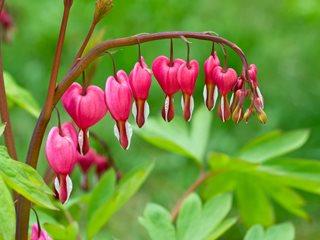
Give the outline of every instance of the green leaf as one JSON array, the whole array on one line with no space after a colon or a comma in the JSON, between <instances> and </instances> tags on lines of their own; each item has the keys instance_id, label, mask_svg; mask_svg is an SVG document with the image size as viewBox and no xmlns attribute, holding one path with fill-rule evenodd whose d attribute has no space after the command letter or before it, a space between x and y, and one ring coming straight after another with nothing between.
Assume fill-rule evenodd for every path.
<instances>
[{"instance_id":1,"label":"green leaf","mask_svg":"<svg viewBox=\"0 0 320 240\"><path fill-rule=\"evenodd\" d=\"M189 141L188 130L186 125L181 118L176 118L173 122L169 124L165 122L159 118L155 119L149 118L143 130L139 129L136 129L136 132L146 141L152 144L161 149L181 155L187 157L196 158L189 150Z\"/></svg>"},{"instance_id":2,"label":"green leaf","mask_svg":"<svg viewBox=\"0 0 320 240\"><path fill-rule=\"evenodd\" d=\"M145 140L161 149L163 149L192 159L199 163L201 163L204 159L210 134L211 116L210 112L206 111L207 110L203 107L197 110L194 115L192 123L191 130L188 128L188 124L180 117L176 117L173 122L169 124L160 119L149 119L146 125L143 130L136 129L137 133Z\"/></svg>"},{"instance_id":3,"label":"green leaf","mask_svg":"<svg viewBox=\"0 0 320 240\"><path fill-rule=\"evenodd\" d=\"M3 132L4 132L6 124L5 126L5 124L1 124L0 127L0 136L2 136Z\"/></svg>"},{"instance_id":4,"label":"green leaf","mask_svg":"<svg viewBox=\"0 0 320 240\"><path fill-rule=\"evenodd\" d=\"M92 191L90 198L88 209L88 218L90 219L94 214L97 210L97 206L101 206L103 203L108 201L111 197L114 192L116 180L116 176L114 170L109 170L109 171L105 173L99 181L98 183Z\"/></svg>"},{"instance_id":5,"label":"green leaf","mask_svg":"<svg viewBox=\"0 0 320 240\"><path fill-rule=\"evenodd\" d=\"M45 223L44 226L45 230L48 232L49 236L56 240L76 240L79 231L79 227L77 223L76 222L72 222L71 224L66 227L60 224L55 224Z\"/></svg>"},{"instance_id":6,"label":"green leaf","mask_svg":"<svg viewBox=\"0 0 320 240\"><path fill-rule=\"evenodd\" d=\"M193 117L192 122L191 134L190 138L193 144L192 145L194 154L199 160L203 160L205 157L206 152L209 139L210 135L210 130L212 122L212 113L202 106L198 108Z\"/></svg>"},{"instance_id":7,"label":"green leaf","mask_svg":"<svg viewBox=\"0 0 320 240\"><path fill-rule=\"evenodd\" d=\"M4 78L6 90L7 97L9 101L14 103L31 114L32 115L37 118L38 117L40 113L40 109L37 103L33 97L29 92L18 85L17 84L9 73L5 72L4 73Z\"/></svg>"},{"instance_id":8,"label":"green leaf","mask_svg":"<svg viewBox=\"0 0 320 240\"><path fill-rule=\"evenodd\" d=\"M232 196L229 194L223 194L214 197L205 203L200 215L194 219L190 220L192 222L189 227L186 231L183 238L178 240L192 240L196 239L199 240L203 240L209 237L212 232L216 229L230 211L232 204Z\"/></svg>"},{"instance_id":9,"label":"green leaf","mask_svg":"<svg viewBox=\"0 0 320 240\"><path fill-rule=\"evenodd\" d=\"M211 169L212 170L216 172L227 171L233 171L250 172L255 170L259 166L256 164L252 163L239 159L235 158L231 158L231 157L225 154L221 153L217 153L213 152L215 153L210 153L208 163Z\"/></svg>"},{"instance_id":10,"label":"green leaf","mask_svg":"<svg viewBox=\"0 0 320 240\"><path fill-rule=\"evenodd\" d=\"M11 194L8 189L2 178L0 176L0 223L1 221L0 228L0 239L6 239L11 240L15 239L15 229L16 219L15 210Z\"/></svg>"},{"instance_id":11,"label":"green leaf","mask_svg":"<svg viewBox=\"0 0 320 240\"><path fill-rule=\"evenodd\" d=\"M244 240L264 240L264 235L265 235L263 227L260 225L255 225L251 227L246 234Z\"/></svg>"},{"instance_id":12,"label":"green leaf","mask_svg":"<svg viewBox=\"0 0 320 240\"><path fill-rule=\"evenodd\" d=\"M320 161L316 160L296 159L287 158L283 159L273 159L266 162L260 167L259 166L259 171L265 173L265 177L274 182L300 189L306 191L314 193L320 194Z\"/></svg>"},{"instance_id":13,"label":"green leaf","mask_svg":"<svg viewBox=\"0 0 320 240\"><path fill-rule=\"evenodd\" d=\"M279 134L274 134L271 138L270 136L263 138L263 140L256 141L255 144L248 144L251 146L246 146L242 149L238 155L238 157L251 162L260 163L265 161L269 159L277 157L293 151L299 148L306 142L309 137L309 130L296 130L290 132Z\"/></svg>"},{"instance_id":14,"label":"green leaf","mask_svg":"<svg viewBox=\"0 0 320 240\"><path fill-rule=\"evenodd\" d=\"M192 220L200 217L202 209L202 204L200 199L198 195L196 194L191 194L184 202L180 210L179 215L177 221L177 239L184 239L186 235L187 230L191 227L192 227Z\"/></svg>"},{"instance_id":15,"label":"green leaf","mask_svg":"<svg viewBox=\"0 0 320 240\"><path fill-rule=\"evenodd\" d=\"M273 199L280 205L288 211L294 214L307 220L309 219L309 218L308 214L301 208L304 206L304 199L297 193L293 190L287 187L270 183L270 181L269 181L265 183L264 188Z\"/></svg>"},{"instance_id":16,"label":"green leaf","mask_svg":"<svg viewBox=\"0 0 320 240\"><path fill-rule=\"evenodd\" d=\"M232 217L225 220L216 228L207 240L215 240L219 238L221 236L227 231L236 223L237 219L236 217Z\"/></svg>"},{"instance_id":17,"label":"green leaf","mask_svg":"<svg viewBox=\"0 0 320 240\"><path fill-rule=\"evenodd\" d=\"M171 221L171 216L169 212L161 206L154 204L150 203L152 204L148 204L144 212L143 217L140 218L139 221L147 230L151 239L154 240L174 240L176 239L174 226L173 225Z\"/></svg>"},{"instance_id":18,"label":"green leaf","mask_svg":"<svg viewBox=\"0 0 320 240\"><path fill-rule=\"evenodd\" d=\"M0 174L8 186L32 202L46 208L57 210L51 201L49 196L53 194L49 187L45 183L42 178L37 172L37 171L28 165L14 160L10 158L5 147L0 146Z\"/></svg>"},{"instance_id":19,"label":"green leaf","mask_svg":"<svg viewBox=\"0 0 320 240\"><path fill-rule=\"evenodd\" d=\"M117 211L136 193L151 171L154 165L153 163L152 163L145 166L141 167L129 174L121 180L120 184L117 187L111 198L106 201L101 205L96 207L97 209L90 219L88 223L87 234L90 240L94 235L98 233L100 229L104 226L113 214Z\"/></svg>"},{"instance_id":20,"label":"green leaf","mask_svg":"<svg viewBox=\"0 0 320 240\"><path fill-rule=\"evenodd\" d=\"M203 183L200 189L201 191L201 195L205 200L210 198L218 194L224 193L227 192L231 192L235 189L237 182L237 178L235 173L231 171L227 171L227 172L220 173L206 180L204 184Z\"/></svg>"},{"instance_id":21,"label":"green leaf","mask_svg":"<svg viewBox=\"0 0 320 240\"><path fill-rule=\"evenodd\" d=\"M248 174L244 175L239 175L237 187L236 191L240 214L244 223L249 226L259 223L265 226L271 225L274 221L274 211L272 206L264 191L259 183L259 179Z\"/></svg>"},{"instance_id":22,"label":"green leaf","mask_svg":"<svg viewBox=\"0 0 320 240\"><path fill-rule=\"evenodd\" d=\"M255 225L250 228L245 237L244 240L293 240L295 235L295 233L294 226L290 223L283 223L276 225L272 226L265 231L261 225Z\"/></svg>"},{"instance_id":23,"label":"green leaf","mask_svg":"<svg viewBox=\"0 0 320 240\"><path fill-rule=\"evenodd\" d=\"M293 227L292 223L283 223L281 224L280 224L270 227L266 232L264 240L293 240L295 235L294 225Z\"/></svg>"}]
</instances>

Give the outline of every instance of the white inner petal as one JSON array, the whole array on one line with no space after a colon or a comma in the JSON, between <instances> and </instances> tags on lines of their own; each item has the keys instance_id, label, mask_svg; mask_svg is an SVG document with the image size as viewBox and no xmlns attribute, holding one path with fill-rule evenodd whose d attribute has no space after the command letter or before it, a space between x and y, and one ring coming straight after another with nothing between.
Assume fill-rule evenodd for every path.
<instances>
[{"instance_id":1,"label":"white inner petal","mask_svg":"<svg viewBox=\"0 0 320 240\"><path fill-rule=\"evenodd\" d=\"M215 86L214 90L213 101L214 99L213 105L213 109L215 107L219 93L218 91L218 87L216 86Z\"/></svg>"},{"instance_id":2,"label":"white inner petal","mask_svg":"<svg viewBox=\"0 0 320 240\"><path fill-rule=\"evenodd\" d=\"M183 111L184 109L184 99L182 95L181 97L181 105Z\"/></svg>"},{"instance_id":3,"label":"white inner petal","mask_svg":"<svg viewBox=\"0 0 320 240\"><path fill-rule=\"evenodd\" d=\"M67 194L67 198L65 203L67 202L71 194L73 187L72 181L70 177L69 176L68 174L66 177Z\"/></svg>"},{"instance_id":4,"label":"white inner petal","mask_svg":"<svg viewBox=\"0 0 320 240\"><path fill-rule=\"evenodd\" d=\"M261 100L262 104L262 109L264 109L264 100L261 92L259 88L260 87L256 87L256 89L258 96Z\"/></svg>"},{"instance_id":5,"label":"white inner petal","mask_svg":"<svg viewBox=\"0 0 320 240\"><path fill-rule=\"evenodd\" d=\"M230 105L232 105L234 98L234 93L232 93L230 100Z\"/></svg>"},{"instance_id":6,"label":"white inner petal","mask_svg":"<svg viewBox=\"0 0 320 240\"><path fill-rule=\"evenodd\" d=\"M118 141L119 141L120 137L120 134L117 126L115 123L114 128L114 134Z\"/></svg>"},{"instance_id":7,"label":"white inner petal","mask_svg":"<svg viewBox=\"0 0 320 240\"><path fill-rule=\"evenodd\" d=\"M203 93L203 97L205 105L206 105L207 97L208 97L207 94L207 87L208 86L204 85Z\"/></svg>"},{"instance_id":8,"label":"white inner petal","mask_svg":"<svg viewBox=\"0 0 320 240\"><path fill-rule=\"evenodd\" d=\"M194 108L194 99L192 95L190 98L190 118L187 120L190 121L191 120Z\"/></svg>"},{"instance_id":9,"label":"white inner petal","mask_svg":"<svg viewBox=\"0 0 320 240\"><path fill-rule=\"evenodd\" d=\"M57 177L55 177L54 182L54 186L56 191L60 194L60 185L59 181Z\"/></svg>"},{"instance_id":10,"label":"white inner petal","mask_svg":"<svg viewBox=\"0 0 320 240\"><path fill-rule=\"evenodd\" d=\"M81 129L78 135L78 141L80 150L80 154L83 155L83 150L84 138L84 134L82 130Z\"/></svg>"},{"instance_id":11,"label":"white inner petal","mask_svg":"<svg viewBox=\"0 0 320 240\"><path fill-rule=\"evenodd\" d=\"M137 109L136 102L134 102L134 104L132 106L132 113L135 119L136 119L137 115Z\"/></svg>"},{"instance_id":12,"label":"white inner petal","mask_svg":"<svg viewBox=\"0 0 320 240\"><path fill-rule=\"evenodd\" d=\"M168 113L169 109L170 101L169 97L167 96L165 100L165 106L164 104L165 114L165 121L168 121Z\"/></svg>"},{"instance_id":13,"label":"white inner petal","mask_svg":"<svg viewBox=\"0 0 320 240\"><path fill-rule=\"evenodd\" d=\"M127 137L128 139L128 145L126 149L126 150L129 149L131 142L131 140L133 132L131 124L127 121L126 121L125 125Z\"/></svg>"},{"instance_id":14,"label":"white inner petal","mask_svg":"<svg viewBox=\"0 0 320 240\"><path fill-rule=\"evenodd\" d=\"M224 107L224 101L223 97L221 97L220 108L222 117L222 121L225 122Z\"/></svg>"},{"instance_id":15,"label":"white inner petal","mask_svg":"<svg viewBox=\"0 0 320 240\"><path fill-rule=\"evenodd\" d=\"M150 109L149 105L147 101L145 101L144 108L144 114L145 122L146 122L148 117L150 113Z\"/></svg>"}]
</instances>

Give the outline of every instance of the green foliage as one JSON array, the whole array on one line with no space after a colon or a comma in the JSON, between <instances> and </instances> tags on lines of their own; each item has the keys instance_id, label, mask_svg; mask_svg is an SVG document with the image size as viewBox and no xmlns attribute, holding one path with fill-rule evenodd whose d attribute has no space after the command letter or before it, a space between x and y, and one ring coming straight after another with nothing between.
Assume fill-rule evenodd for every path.
<instances>
[{"instance_id":1,"label":"green foliage","mask_svg":"<svg viewBox=\"0 0 320 240\"><path fill-rule=\"evenodd\" d=\"M152 169L154 164L153 163L145 165L134 170L122 179L117 187L114 190L113 187L115 180L115 174L111 172L106 173L102 180L95 188L92 193L91 198L90 204L92 207L89 207L91 216L88 221L87 234L89 239L92 239L108 221L112 215L116 212L135 194L146 179ZM107 194L101 200L100 198L101 194ZM93 205L95 203L95 210L93 210ZM99 191L103 190L103 192Z\"/></svg>"},{"instance_id":2,"label":"green foliage","mask_svg":"<svg viewBox=\"0 0 320 240\"><path fill-rule=\"evenodd\" d=\"M151 239L156 240L175 240L176 238L175 229L171 221L171 216L169 212L167 210L160 206L155 204L149 203L147 206L142 217L139 220L142 225L146 228L149 234Z\"/></svg>"},{"instance_id":3,"label":"green foliage","mask_svg":"<svg viewBox=\"0 0 320 240\"><path fill-rule=\"evenodd\" d=\"M212 117L212 114L205 109L205 107L200 107L194 114L191 124L191 129L188 128L188 124L180 117L176 117L174 121L168 124L161 119L149 119L146 125L143 130L137 129L137 133L145 140L150 143L160 148L195 160L199 164L204 161L207 146L210 134L210 125Z\"/></svg>"},{"instance_id":4,"label":"green foliage","mask_svg":"<svg viewBox=\"0 0 320 240\"><path fill-rule=\"evenodd\" d=\"M301 147L306 142L309 137L309 130L297 130L289 132L285 133L277 132L272 132L268 134L256 139L244 146L238 155L238 157L255 163L260 163L269 159L277 157L293 151Z\"/></svg>"},{"instance_id":5,"label":"green foliage","mask_svg":"<svg viewBox=\"0 0 320 240\"><path fill-rule=\"evenodd\" d=\"M245 237L244 240L293 240L295 235L295 233L294 226L290 223L283 223L276 225L272 226L265 231L261 225L255 225L250 228Z\"/></svg>"},{"instance_id":6,"label":"green foliage","mask_svg":"<svg viewBox=\"0 0 320 240\"><path fill-rule=\"evenodd\" d=\"M79 231L79 227L77 223L75 222L72 223L66 226L59 224L55 224L45 223L44 226L45 229L52 238L56 240L76 240Z\"/></svg>"},{"instance_id":7,"label":"green foliage","mask_svg":"<svg viewBox=\"0 0 320 240\"><path fill-rule=\"evenodd\" d=\"M1 221L0 228L0 240L13 240L15 236L16 221L15 210L11 195L5 183L1 177L0 175L0 223Z\"/></svg>"},{"instance_id":8,"label":"green foliage","mask_svg":"<svg viewBox=\"0 0 320 240\"><path fill-rule=\"evenodd\" d=\"M10 74L6 72L4 72L4 78L6 90L6 94L8 99L8 101L15 104L21 108L25 110L33 116L37 118L38 117L40 113L40 109L37 103L31 94L26 90L18 85Z\"/></svg>"},{"instance_id":9,"label":"green foliage","mask_svg":"<svg viewBox=\"0 0 320 240\"><path fill-rule=\"evenodd\" d=\"M305 219L310 218L303 208L305 204L303 197L294 189L303 190L309 192L319 194L320 182L320 162L315 160L299 159L280 157L280 154L289 152L295 149L307 140L308 132L302 130L285 133L276 132L260 137L244 147L240 155L241 159L237 156L234 157L218 153L213 153L209 158L209 165L215 176L208 180L202 190L204 197L209 197L225 191L235 191L240 214L245 224L249 226L259 223L265 226L273 225L275 219L275 215L271 199L276 202L289 212ZM257 153L259 153L268 155L265 159ZM247 161L246 157L250 158Z\"/></svg>"},{"instance_id":10,"label":"green foliage","mask_svg":"<svg viewBox=\"0 0 320 240\"><path fill-rule=\"evenodd\" d=\"M29 200L40 206L51 209L56 209L49 197L53 194L49 188L44 182L42 178L37 172L37 171L28 165L14 160L10 158L5 147L0 146L0 174L7 185L15 191L22 195Z\"/></svg>"},{"instance_id":11,"label":"green foliage","mask_svg":"<svg viewBox=\"0 0 320 240\"><path fill-rule=\"evenodd\" d=\"M141 224L145 227L148 232L151 239L154 240L190 240L192 239L203 240L207 239L212 240L216 239L230 228L236 222L236 218L231 218L225 219L231 209L232 203L232 198L230 194L224 194L216 196L209 200L202 206L199 196L195 194L191 194L184 202L180 210L177 221L176 226L172 223L171 214L161 206L154 204L148 204L143 215L139 220Z\"/></svg>"}]
</instances>

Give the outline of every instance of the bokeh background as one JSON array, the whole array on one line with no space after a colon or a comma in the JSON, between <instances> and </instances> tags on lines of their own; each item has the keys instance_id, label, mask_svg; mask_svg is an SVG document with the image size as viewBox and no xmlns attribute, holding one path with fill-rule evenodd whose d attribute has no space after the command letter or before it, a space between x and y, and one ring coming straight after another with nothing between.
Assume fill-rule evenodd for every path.
<instances>
[{"instance_id":1,"label":"bokeh background","mask_svg":"<svg viewBox=\"0 0 320 240\"><path fill-rule=\"evenodd\" d=\"M271 0L267 1L237 0L216 1L212 0L183 1L179 0L115 0L114 9L98 26L97 31L105 30L105 39L133 35L139 33L175 30L212 31L238 44L245 52L250 62L258 65L260 83L265 99L269 121L267 125L261 125L253 118L248 125L242 123L236 126L232 123L221 124L215 113L211 129L212 135L207 149L231 153L252 138L274 129L281 129L285 130L307 128L311 130L311 138L304 147L294 154L305 158L320 159L320 114L319 107L320 75L319 46L320 32L320 0ZM121 169L125 172L141 162L155 160L156 166L154 171L139 193L118 213L113 218L106 228L119 239L147 239L146 231L137 223L137 217L141 215L146 203L152 201L170 208L194 178L197 173L193 162L151 146L136 135L133 136L131 149L126 152L120 148L113 135L113 124L109 116L93 129L109 143L114 158ZM14 19L15 29L13 41L3 47L4 67L20 85L29 90L40 105L44 102L62 11L62 0L23 1L19 0L10 0L7 6ZM94 7L94 0L74 0L64 48L60 80L67 71L78 48L89 27ZM305 222L279 210L277 214L280 221L290 219L294 222L298 239L320 239L319 216L319 198L307 196L307 208L313 217L313 222ZM36 119L18 108L12 108L11 113L18 150L19 159L23 161ZM115 54L117 67L129 72L137 59L137 46L123 48ZM142 44L142 53L149 65L155 57L169 52L169 40ZM192 40L191 55L202 64L211 51L211 44L207 42ZM103 87L106 79L112 72L110 59L106 56L100 59L94 83ZM163 94L154 80L149 101L151 108L151 115L159 115L163 99ZM245 230L240 224L233 227L224 239L241 239ZM197 106L202 105L203 73L202 71L197 84L195 101ZM175 56L186 57L185 44L180 40L175 40ZM229 50L229 65L241 71L241 61ZM40 171L44 171L47 165L42 152L39 167ZM50 124L56 124L55 115ZM67 115L63 114L64 120L68 120Z\"/></svg>"}]
</instances>

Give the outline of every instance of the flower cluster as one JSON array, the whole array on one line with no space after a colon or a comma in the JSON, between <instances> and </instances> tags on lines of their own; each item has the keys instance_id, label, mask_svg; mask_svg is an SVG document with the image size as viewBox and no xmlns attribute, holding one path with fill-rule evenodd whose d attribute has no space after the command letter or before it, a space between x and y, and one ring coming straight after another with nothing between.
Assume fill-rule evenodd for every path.
<instances>
[{"instance_id":1,"label":"flower cluster","mask_svg":"<svg viewBox=\"0 0 320 240\"><path fill-rule=\"evenodd\" d=\"M94 150L90 149L89 136L89 128L97 123L109 112L115 122L114 133L123 149L129 149L132 133L132 127L128 121L131 109L136 122L139 127L143 127L148 117L150 110L147 100L152 82L152 74L159 84L165 95L165 101L162 110L162 118L169 123L174 117L174 95L180 91L182 95L181 101L183 116L186 121L191 121L194 105L193 95L199 73L199 62L189 57L190 48L188 44L187 60L173 58L172 41L170 58L161 55L152 62L152 72L141 55L139 46L139 58L133 69L129 75L123 70L116 71L113 59L114 74L107 79L104 91L96 85L73 83L64 94L62 98L63 107L73 120L79 129L77 132L70 122L51 129L47 141L46 152L49 163L57 175L55 182L55 187L59 195L60 200L64 202L68 199L72 185L69 177L74 165L78 162L84 174L82 187L87 189L87 172L94 163L98 166L99 158ZM216 105L220 94L220 100L218 111L219 118L224 122L231 119L238 124L243 118L247 122L253 111L257 112L259 120L264 123L267 119L263 110L264 106L262 95L258 86L256 65L252 64L239 75L234 69L226 66L226 55L224 66L221 67L217 52L213 51L204 64L205 84L203 93L205 105L211 111ZM247 111L243 111L246 97L251 99L251 104ZM102 159L101 164L105 165L106 161ZM247 90L246 85L251 86Z\"/></svg>"}]
</instances>

